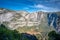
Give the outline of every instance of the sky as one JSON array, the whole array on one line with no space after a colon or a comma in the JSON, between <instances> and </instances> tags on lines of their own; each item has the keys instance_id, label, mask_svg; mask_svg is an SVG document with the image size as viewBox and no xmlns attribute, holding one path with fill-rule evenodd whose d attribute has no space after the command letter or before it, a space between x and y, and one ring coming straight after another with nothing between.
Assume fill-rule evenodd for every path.
<instances>
[{"instance_id":1,"label":"sky","mask_svg":"<svg viewBox=\"0 0 60 40\"><path fill-rule=\"evenodd\" d=\"M60 0L0 0L0 8L4 8L17 11L20 10L24 10L30 12L40 11L51 12L60 11Z\"/></svg>"}]
</instances>

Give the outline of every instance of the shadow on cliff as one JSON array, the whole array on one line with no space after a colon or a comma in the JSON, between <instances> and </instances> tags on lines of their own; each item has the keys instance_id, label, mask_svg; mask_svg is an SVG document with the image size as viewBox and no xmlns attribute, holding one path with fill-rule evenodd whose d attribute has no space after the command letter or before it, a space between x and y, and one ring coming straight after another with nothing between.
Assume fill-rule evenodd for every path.
<instances>
[{"instance_id":1,"label":"shadow on cliff","mask_svg":"<svg viewBox=\"0 0 60 40\"><path fill-rule=\"evenodd\" d=\"M38 40L35 35L31 35L26 33L21 33L21 38L19 39L24 40Z\"/></svg>"}]
</instances>

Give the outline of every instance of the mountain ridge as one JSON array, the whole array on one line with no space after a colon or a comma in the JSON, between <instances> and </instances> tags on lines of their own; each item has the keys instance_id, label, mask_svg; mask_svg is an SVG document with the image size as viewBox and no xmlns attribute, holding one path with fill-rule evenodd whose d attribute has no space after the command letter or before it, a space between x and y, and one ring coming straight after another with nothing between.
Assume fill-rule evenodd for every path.
<instances>
[{"instance_id":1,"label":"mountain ridge","mask_svg":"<svg viewBox=\"0 0 60 40\"><path fill-rule=\"evenodd\" d=\"M40 25L41 23L44 23L44 26L46 24L48 26L48 25L51 25L54 26L54 23L56 24L55 20L57 20L58 16L60 12L42 12L42 11L39 11L39 12L30 13L26 11L18 11L16 12L16 11L6 11L6 9L5 10L6 12L3 11L3 10L0 10L0 13L1 15L0 15L0 23L8 22L8 24L9 26L8 26L9 29L12 29L12 30L17 29L18 27L23 27L23 26L37 26ZM54 19L54 18L56 18ZM19 26L17 27L17 26ZM3 14L2 13L3 13ZM52 18L51 18L52 17ZM53 22L54 22L54 23Z\"/></svg>"}]
</instances>

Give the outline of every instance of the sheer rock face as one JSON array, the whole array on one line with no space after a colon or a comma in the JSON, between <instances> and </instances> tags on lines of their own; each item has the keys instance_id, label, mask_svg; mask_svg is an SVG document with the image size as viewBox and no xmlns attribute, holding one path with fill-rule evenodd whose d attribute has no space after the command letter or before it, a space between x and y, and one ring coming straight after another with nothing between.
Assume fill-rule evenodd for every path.
<instances>
[{"instance_id":1,"label":"sheer rock face","mask_svg":"<svg viewBox=\"0 0 60 40\"><path fill-rule=\"evenodd\" d=\"M60 12L56 12L48 14L47 18L48 16L48 23L51 29L54 29L52 28L53 26L55 30L56 29L57 32L60 32Z\"/></svg>"},{"instance_id":2,"label":"sheer rock face","mask_svg":"<svg viewBox=\"0 0 60 40\"><path fill-rule=\"evenodd\" d=\"M31 13L28 14L27 12L22 12L24 11L17 13L11 21L9 25L9 27L13 28L14 29L19 28L17 27L29 26L36 26L40 25L41 20L45 20L43 18L45 17L43 16L44 14L43 12L40 17L40 15L38 15L38 12L36 13L29 14ZM38 18L39 18L39 19L38 20ZM11 26L12 26L13 27L11 27Z\"/></svg>"},{"instance_id":3,"label":"sheer rock face","mask_svg":"<svg viewBox=\"0 0 60 40\"><path fill-rule=\"evenodd\" d=\"M4 21L10 22L11 19L12 21L14 14L15 16L15 12L11 12L5 9L1 9L3 10L0 10L0 21L1 23L6 22Z\"/></svg>"},{"instance_id":4,"label":"sheer rock face","mask_svg":"<svg viewBox=\"0 0 60 40\"><path fill-rule=\"evenodd\" d=\"M59 33L60 33L60 14L58 14L57 23L57 27L56 28Z\"/></svg>"},{"instance_id":5,"label":"sheer rock face","mask_svg":"<svg viewBox=\"0 0 60 40\"><path fill-rule=\"evenodd\" d=\"M45 25L45 28L48 28L49 29L48 27L48 23L49 21L52 21L52 22L50 22L50 24L53 24L55 15L54 17L51 16L54 13L50 14L50 13L45 13L45 12L34 12L34 13L29 13L25 11L10 11L5 9L0 9L0 21L1 23L5 23L6 24L6 22L9 22L7 23L8 24L8 28L13 30L19 28L19 27L24 27L24 26L42 26L43 30ZM48 19L48 16L50 19ZM52 18L51 17L52 17ZM53 18L53 19L52 18ZM52 20L51 20L52 19Z\"/></svg>"}]
</instances>

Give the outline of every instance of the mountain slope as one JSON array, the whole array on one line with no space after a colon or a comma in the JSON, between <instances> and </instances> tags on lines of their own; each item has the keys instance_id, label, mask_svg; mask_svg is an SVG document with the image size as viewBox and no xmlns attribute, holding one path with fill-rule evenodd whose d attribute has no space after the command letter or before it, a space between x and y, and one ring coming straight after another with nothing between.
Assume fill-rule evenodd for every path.
<instances>
[{"instance_id":1,"label":"mountain slope","mask_svg":"<svg viewBox=\"0 0 60 40\"><path fill-rule=\"evenodd\" d=\"M47 28L48 30L53 27L53 29L56 29L57 25L57 23L56 23L59 15L60 15L59 13L60 13L60 12L43 12L42 11L31 13L31 14L25 11L13 11L5 9L0 9L0 23L5 23L3 24L8 25L8 28L13 30L19 28L19 27L30 26L36 26L36 29L38 29L37 25L38 27L39 25L41 30L42 30ZM48 26L48 24L49 24L49 25ZM50 26L52 27L49 27Z\"/></svg>"}]
</instances>

